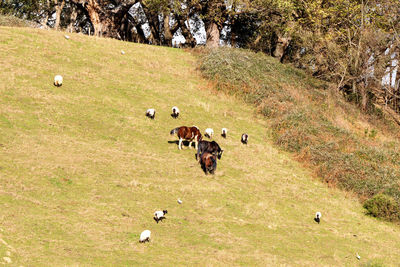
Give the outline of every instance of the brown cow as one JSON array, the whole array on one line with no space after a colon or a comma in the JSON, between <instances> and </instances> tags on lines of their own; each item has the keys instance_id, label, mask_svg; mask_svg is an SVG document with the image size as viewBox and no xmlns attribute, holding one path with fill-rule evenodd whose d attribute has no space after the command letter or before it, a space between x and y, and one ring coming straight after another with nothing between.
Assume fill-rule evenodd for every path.
<instances>
[{"instance_id":1,"label":"brown cow","mask_svg":"<svg viewBox=\"0 0 400 267\"><path fill-rule=\"evenodd\" d=\"M194 140L195 143L195 148L197 151L198 147L198 143L202 138L202 136L200 130L195 126L189 127L185 126L181 126L174 129L170 131L170 134L173 135L177 133L177 135L179 139L179 143L178 147L181 151L182 147L182 142L183 140L187 140L191 143L189 143L189 148Z\"/></svg>"},{"instance_id":2,"label":"brown cow","mask_svg":"<svg viewBox=\"0 0 400 267\"><path fill-rule=\"evenodd\" d=\"M210 174L214 174L215 171L217 166L217 160L216 155L212 155L214 154L208 152L204 152L201 156L200 161L201 166L206 175L208 171Z\"/></svg>"}]
</instances>

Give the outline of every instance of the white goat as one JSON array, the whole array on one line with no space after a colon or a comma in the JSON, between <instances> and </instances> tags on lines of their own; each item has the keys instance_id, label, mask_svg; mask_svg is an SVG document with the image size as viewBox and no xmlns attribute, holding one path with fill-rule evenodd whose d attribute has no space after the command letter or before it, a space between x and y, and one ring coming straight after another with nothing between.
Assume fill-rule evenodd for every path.
<instances>
[{"instance_id":1,"label":"white goat","mask_svg":"<svg viewBox=\"0 0 400 267\"><path fill-rule=\"evenodd\" d=\"M150 242L150 238L151 232L150 230L145 230L141 233L139 241L141 243Z\"/></svg>"},{"instance_id":2,"label":"white goat","mask_svg":"<svg viewBox=\"0 0 400 267\"><path fill-rule=\"evenodd\" d=\"M62 86L63 81L63 77L60 75L56 75L54 78L54 85L58 87Z\"/></svg>"},{"instance_id":3,"label":"white goat","mask_svg":"<svg viewBox=\"0 0 400 267\"><path fill-rule=\"evenodd\" d=\"M205 136L211 139L213 137L214 133L213 129L211 128L207 128L205 131Z\"/></svg>"}]
</instances>

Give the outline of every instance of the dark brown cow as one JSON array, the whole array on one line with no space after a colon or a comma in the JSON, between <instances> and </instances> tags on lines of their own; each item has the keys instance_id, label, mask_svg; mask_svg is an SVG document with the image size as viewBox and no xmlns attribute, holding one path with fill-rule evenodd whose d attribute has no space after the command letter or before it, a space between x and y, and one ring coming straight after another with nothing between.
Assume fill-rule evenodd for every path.
<instances>
[{"instance_id":1,"label":"dark brown cow","mask_svg":"<svg viewBox=\"0 0 400 267\"><path fill-rule=\"evenodd\" d=\"M181 151L182 147L182 142L183 140L187 140L191 143L189 143L189 148L194 140L195 143L195 148L197 151L198 147L198 143L202 138L202 136L200 130L195 126L189 127L185 126L181 126L174 129L170 131L171 136L172 135L177 134L177 135L179 139L179 143L178 147Z\"/></svg>"},{"instance_id":2,"label":"dark brown cow","mask_svg":"<svg viewBox=\"0 0 400 267\"><path fill-rule=\"evenodd\" d=\"M214 174L215 171L217 166L217 161L216 156L208 152L204 152L201 156L200 161L201 166L206 175L208 171L210 174Z\"/></svg>"}]
</instances>

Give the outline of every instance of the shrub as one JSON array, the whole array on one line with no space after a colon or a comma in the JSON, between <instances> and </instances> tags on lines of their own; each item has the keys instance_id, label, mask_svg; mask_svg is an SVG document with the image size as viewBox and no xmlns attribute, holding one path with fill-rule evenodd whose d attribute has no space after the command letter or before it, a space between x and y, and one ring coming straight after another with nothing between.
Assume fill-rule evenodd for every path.
<instances>
[{"instance_id":1,"label":"shrub","mask_svg":"<svg viewBox=\"0 0 400 267\"><path fill-rule=\"evenodd\" d=\"M380 193L365 201L364 206L365 210L366 208L369 214L375 217L379 217L384 218L388 220L399 220L400 218L400 207L393 198L385 194Z\"/></svg>"}]
</instances>

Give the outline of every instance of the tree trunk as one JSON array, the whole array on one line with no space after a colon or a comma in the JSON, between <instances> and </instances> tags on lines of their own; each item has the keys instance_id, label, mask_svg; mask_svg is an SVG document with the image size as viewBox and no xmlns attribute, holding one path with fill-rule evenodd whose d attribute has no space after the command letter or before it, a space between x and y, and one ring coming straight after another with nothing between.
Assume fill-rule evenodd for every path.
<instances>
[{"instance_id":1,"label":"tree trunk","mask_svg":"<svg viewBox=\"0 0 400 267\"><path fill-rule=\"evenodd\" d=\"M45 27L45 28L49 27L47 25L49 16L50 14L50 0L47 0L46 2L46 6L47 10L44 12L46 13L45 17L41 23L41 25Z\"/></svg>"},{"instance_id":2,"label":"tree trunk","mask_svg":"<svg viewBox=\"0 0 400 267\"><path fill-rule=\"evenodd\" d=\"M185 39L185 46L190 47L195 47L197 43L190 30L186 25L185 23L185 19L182 17L180 17L176 19L178 19L179 27L180 28Z\"/></svg>"},{"instance_id":3,"label":"tree trunk","mask_svg":"<svg viewBox=\"0 0 400 267\"><path fill-rule=\"evenodd\" d=\"M71 8L70 21L68 26L67 29L70 32L75 32L75 25L77 17L78 14L76 5L72 3L71 4Z\"/></svg>"},{"instance_id":4,"label":"tree trunk","mask_svg":"<svg viewBox=\"0 0 400 267\"><path fill-rule=\"evenodd\" d=\"M215 22L208 22L210 23L206 23L206 47L212 48L216 48L219 46L220 38L220 30Z\"/></svg>"},{"instance_id":5,"label":"tree trunk","mask_svg":"<svg viewBox=\"0 0 400 267\"><path fill-rule=\"evenodd\" d=\"M145 34L142 28L141 29L141 25L137 24L135 27L136 31L134 38L134 41L138 43L145 43L146 41Z\"/></svg>"},{"instance_id":6,"label":"tree trunk","mask_svg":"<svg viewBox=\"0 0 400 267\"><path fill-rule=\"evenodd\" d=\"M170 23L170 15L168 14L164 14L164 22L163 26L164 30L164 40L163 44L171 47L172 45L173 34L172 34L169 23Z\"/></svg>"},{"instance_id":7,"label":"tree trunk","mask_svg":"<svg viewBox=\"0 0 400 267\"><path fill-rule=\"evenodd\" d=\"M101 22L99 13L100 9L96 1L94 0L89 0L85 6L89 16L89 18L93 27L94 31L93 35L97 36L101 36L102 34L102 29L103 27Z\"/></svg>"},{"instance_id":8,"label":"tree trunk","mask_svg":"<svg viewBox=\"0 0 400 267\"><path fill-rule=\"evenodd\" d=\"M273 56L279 59L281 63L283 60L283 58L286 52L286 50L290 42L291 38L287 38L279 36L277 41L276 46L273 52Z\"/></svg>"},{"instance_id":9,"label":"tree trunk","mask_svg":"<svg viewBox=\"0 0 400 267\"><path fill-rule=\"evenodd\" d=\"M65 0L60 1L56 0L55 1L56 7L55 5L56 11L56 19L54 28L57 30L61 29L60 28L61 14L65 4Z\"/></svg>"}]
</instances>

